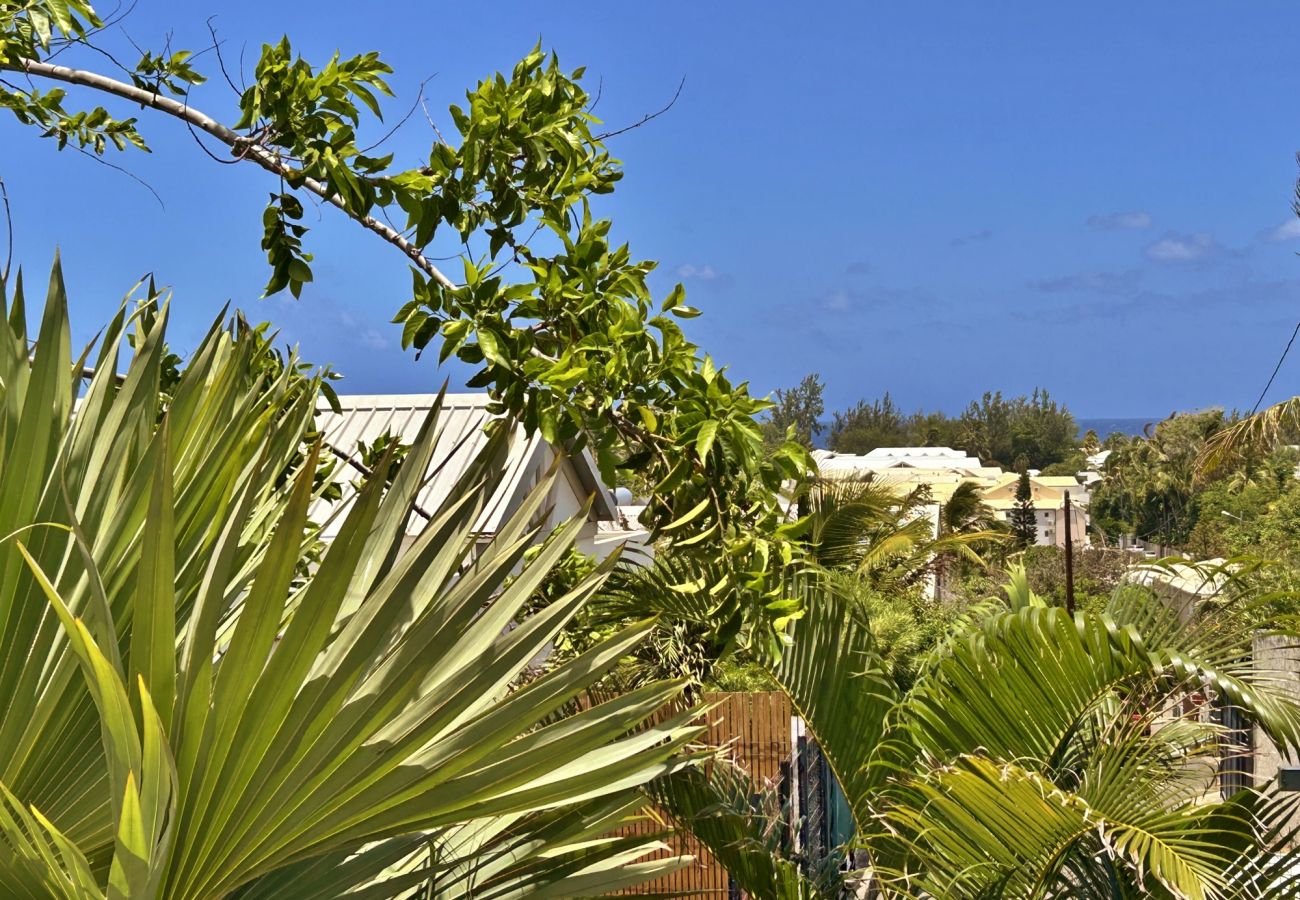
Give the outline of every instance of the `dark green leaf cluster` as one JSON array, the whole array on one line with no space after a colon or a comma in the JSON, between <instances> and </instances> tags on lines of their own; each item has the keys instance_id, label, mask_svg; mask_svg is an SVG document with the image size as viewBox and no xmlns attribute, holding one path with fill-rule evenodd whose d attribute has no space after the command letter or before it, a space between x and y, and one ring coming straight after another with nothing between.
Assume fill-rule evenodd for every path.
<instances>
[{"instance_id":1,"label":"dark green leaf cluster","mask_svg":"<svg viewBox=\"0 0 1300 900\"><path fill-rule=\"evenodd\" d=\"M11 62L32 58L50 50L52 43L62 38L83 39L89 29L102 27L103 23L86 0L6 0L0 7L0 61Z\"/></svg>"},{"instance_id":2,"label":"dark green leaf cluster","mask_svg":"<svg viewBox=\"0 0 1300 900\"><path fill-rule=\"evenodd\" d=\"M1200 511L1195 501L1197 493L1197 460L1209 440L1233 423L1220 409L1195 413L1176 414L1150 428L1148 434L1125 439L1114 446L1105 466L1105 477L1093 492L1090 507L1093 524L1113 541L1118 535L1133 535L1143 540L1180 547L1189 537L1199 518ZM1232 470L1221 471L1217 477L1249 476L1258 464L1257 459L1244 459ZM1211 515L1221 515L1217 509Z\"/></svg>"},{"instance_id":3,"label":"dark green leaf cluster","mask_svg":"<svg viewBox=\"0 0 1300 900\"><path fill-rule=\"evenodd\" d=\"M810 449L817 435L825 429L820 419L824 412L823 396L825 385L815 373L808 375L797 385L787 389L779 389L773 392L773 407L768 413L764 428L765 436L770 445L776 446L791 437Z\"/></svg>"},{"instance_id":4,"label":"dark green leaf cluster","mask_svg":"<svg viewBox=\"0 0 1300 900\"><path fill-rule=\"evenodd\" d=\"M1015 505L1007 515L1013 537L1017 545L1022 548L1033 546L1036 542L1038 534L1037 525L1037 514L1033 502L1031 485L1028 473L1021 471L1015 493Z\"/></svg>"},{"instance_id":5,"label":"dark green leaf cluster","mask_svg":"<svg viewBox=\"0 0 1300 900\"><path fill-rule=\"evenodd\" d=\"M1044 468L1063 461L1077 448L1077 423L1068 409L1051 398L1045 389L1035 389L1031 394L1007 399L999 392L986 392L979 401L973 401L961 415L953 418L940 412L903 412L887 393L878 401L862 401L847 410L834 413L829 436L829 448L840 452L861 454L882 446L949 446L962 449L988 463L1006 468Z\"/></svg>"}]
</instances>

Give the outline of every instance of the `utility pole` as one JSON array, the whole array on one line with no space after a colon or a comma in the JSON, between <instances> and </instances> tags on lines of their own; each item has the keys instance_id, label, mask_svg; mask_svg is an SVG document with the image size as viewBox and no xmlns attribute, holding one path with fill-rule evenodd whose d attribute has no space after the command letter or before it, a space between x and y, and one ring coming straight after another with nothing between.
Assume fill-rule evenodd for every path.
<instances>
[{"instance_id":1,"label":"utility pole","mask_svg":"<svg viewBox=\"0 0 1300 900\"><path fill-rule=\"evenodd\" d=\"M1065 584L1065 597L1067 613L1073 616L1075 610L1074 595L1073 572L1072 514L1070 496L1067 490L1064 495L1064 500Z\"/></svg>"}]
</instances>

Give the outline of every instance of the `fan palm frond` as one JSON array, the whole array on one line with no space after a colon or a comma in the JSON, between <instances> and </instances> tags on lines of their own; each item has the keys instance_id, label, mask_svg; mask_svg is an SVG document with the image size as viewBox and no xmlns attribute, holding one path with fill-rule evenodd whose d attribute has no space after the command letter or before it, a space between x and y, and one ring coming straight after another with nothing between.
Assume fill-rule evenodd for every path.
<instances>
[{"instance_id":1,"label":"fan palm frond","mask_svg":"<svg viewBox=\"0 0 1300 900\"><path fill-rule=\"evenodd\" d=\"M214 326L166 399L159 392L166 309L139 336L124 378L115 376L124 312L108 328L95 375L75 411L65 298L57 265L33 359L16 312L0 322L0 674L0 885L60 896L183 900L231 895L284 868L324 858L374 861L409 838L476 823L546 816L554 810L616 797L684 764L679 752L699 731L692 708L661 718L659 712L681 695L681 680L659 681L583 709L569 705L646 638L654 623L632 622L520 688L518 679L601 587L613 559L531 615L526 603L575 540L585 515L563 522L534 558L523 559L546 523L553 469L488 540L476 529L501 477L513 428L497 428L411 543L405 529L439 435L437 403L390 484L391 450L343 512L338 532L311 567L300 565L320 530L308 515L317 495L318 441L307 443L319 382L289 366L267 375L247 330ZM620 849L615 867L593 858L587 886L657 869L640 844Z\"/></svg>"}]
</instances>

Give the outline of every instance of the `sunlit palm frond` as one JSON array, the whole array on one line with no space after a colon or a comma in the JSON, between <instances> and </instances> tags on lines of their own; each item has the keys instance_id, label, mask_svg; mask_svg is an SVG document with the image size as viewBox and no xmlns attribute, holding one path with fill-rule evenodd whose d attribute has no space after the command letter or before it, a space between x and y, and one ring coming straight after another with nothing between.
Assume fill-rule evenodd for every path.
<instances>
[{"instance_id":1,"label":"sunlit palm frond","mask_svg":"<svg viewBox=\"0 0 1300 900\"><path fill-rule=\"evenodd\" d=\"M329 854L279 869L234 895L234 900L263 900L291 896L298 900L333 900L337 898L411 900L466 897L489 899L601 896L672 873L691 860L670 854L661 834L620 834L626 827L640 820L645 798L635 791L561 809L526 815L497 816L376 843L360 851Z\"/></svg>"},{"instance_id":2,"label":"sunlit palm frond","mask_svg":"<svg viewBox=\"0 0 1300 900\"><path fill-rule=\"evenodd\" d=\"M1300 423L1300 397L1294 397L1247 416L1210 436L1205 442L1195 462L1196 480L1203 481L1245 457L1272 450L1286 431L1295 429Z\"/></svg>"},{"instance_id":3,"label":"sunlit palm frond","mask_svg":"<svg viewBox=\"0 0 1300 900\"><path fill-rule=\"evenodd\" d=\"M849 802L859 829L864 829L871 815L870 792L878 782L879 773L867 765L885 734L886 718L897 699L897 687L886 675L873 648L870 629L848 597L827 588L828 582L813 575L797 581L791 588L803 601L805 613L794 629L793 643L778 659L764 655L760 661L790 699L793 706L814 734Z\"/></svg>"},{"instance_id":4,"label":"sunlit palm frond","mask_svg":"<svg viewBox=\"0 0 1300 900\"><path fill-rule=\"evenodd\" d=\"M519 688L520 677L601 587L612 560L541 609L527 614L527 602L576 538L584 516L565 522L530 561L523 556L541 535L553 470L487 540L476 524L503 475L511 428L498 428L412 542L405 532L411 508L438 439L437 404L390 485L387 456L348 506L336 535L311 566L300 565L319 530L310 520L320 446L306 443L320 382L288 366L268 376L246 329L213 327L166 400L159 392L166 313L141 334L121 382L115 377L124 313L108 329L95 377L75 410L65 299L57 266L33 359L13 313L0 327L0 656L0 885L60 896L182 900L226 896L286 867L326 858L355 860L369 848L474 823L547 816L554 810L619 796L682 765L677 753L698 731L691 708L663 719L658 713L681 694L681 681L659 681L579 710L570 704L617 664L652 630L650 621L632 622ZM586 873L592 886L656 871L637 844Z\"/></svg>"}]
</instances>

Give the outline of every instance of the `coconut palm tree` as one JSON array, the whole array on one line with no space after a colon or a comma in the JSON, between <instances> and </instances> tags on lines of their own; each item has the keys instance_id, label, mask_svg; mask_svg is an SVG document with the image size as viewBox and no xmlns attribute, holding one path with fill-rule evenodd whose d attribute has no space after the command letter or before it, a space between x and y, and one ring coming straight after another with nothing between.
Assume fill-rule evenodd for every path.
<instances>
[{"instance_id":1,"label":"coconut palm tree","mask_svg":"<svg viewBox=\"0 0 1300 900\"><path fill-rule=\"evenodd\" d=\"M936 555L935 568L937 585L941 594L951 573L965 563L983 566L987 551L996 551L1012 542L1006 526L983 501L978 483L964 481L958 484L946 501L940 506L938 520L938 535L942 538L961 538L958 548L969 549L969 553L946 550Z\"/></svg>"},{"instance_id":2,"label":"coconut palm tree","mask_svg":"<svg viewBox=\"0 0 1300 900\"><path fill-rule=\"evenodd\" d=\"M941 505L939 522L941 534L970 534L994 532L999 531L999 521L990 507L982 501L979 484L971 481L962 481L953 491L947 500Z\"/></svg>"},{"instance_id":3,"label":"coconut palm tree","mask_svg":"<svg viewBox=\"0 0 1300 900\"><path fill-rule=\"evenodd\" d=\"M1265 454L1281 443L1293 438L1300 429L1300 397L1292 397L1236 421L1209 437L1196 460L1196 474L1200 482L1236 463Z\"/></svg>"},{"instance_id":4,"label":"coconut palm tree","mask_svg":"<svg viewBox=\"0 0 1300 900\"><path fill-rule=\"evenodd\" d=\"M978 565L984 562L975 548L1003 537L990 526L992 516L979 500L977 488L969 481L954 493L956 504L940 505L937 518L932 518L930 497L924 485L906 492L868 478L820 479L809 485L807 539L811 561L824 568L853 573L874 589L904 589L933 574L940 559L964 559Z\"/></svg>"},{"instance_id":5,"label":"coconut palm tree","mask_svg":"<svg viewBox=\"0 0 1300 900\"><path fill-rule=\"evenodd\" d=\"M38 335L28 341L21 275L0 305L0 893L7 897L108 898L334 897L521 896L574 884L580 893L601 893L660 872L676 863L644 859L663 843L608 835L639 803L631 790L682 765L678 751L695 733L692 709L648 722L681 691L680 681L659 681L584 709L569 704L647 636L650 622L630 623L520 688L519 676L600 587L610 564L599 567L541 611L523 613L530 595L572 544L579 521L565 523L532 559L522 559L538 537L547 479L490 541L479 541L475 526L502 474L510 428L499 429L408 548L404 528L437 439L436 409L390 482L391 450L351 501L337 508L338 536L323 547L309 512L325 488L317 476L321 442L309 437L321 379L292 358L267 366L262 344L245 328L215 323L164 394L166 302L150 296L145 316L120 309L97 345L73 360L62 277L56 262ZM135 330L121 376L123 334ZM93 377L79 385L93 355Z\"/></svg>"}]
</instances>

